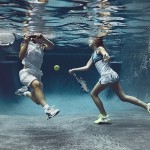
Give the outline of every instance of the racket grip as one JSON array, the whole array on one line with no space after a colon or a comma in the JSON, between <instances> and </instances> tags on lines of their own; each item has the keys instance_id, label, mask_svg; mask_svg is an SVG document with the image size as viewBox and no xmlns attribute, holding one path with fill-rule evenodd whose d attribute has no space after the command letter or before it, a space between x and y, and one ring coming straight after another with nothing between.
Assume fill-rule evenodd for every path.
<instances>
[{"instance_id":1,"label":"racket grip","mask_svg":"<svg viewBox=\"0 0 150 150\"><path fill-rule=\"evenodd\" d=\"M71 74L75 77L77 77L75 73Z\"/></svg>"}]
</instances>

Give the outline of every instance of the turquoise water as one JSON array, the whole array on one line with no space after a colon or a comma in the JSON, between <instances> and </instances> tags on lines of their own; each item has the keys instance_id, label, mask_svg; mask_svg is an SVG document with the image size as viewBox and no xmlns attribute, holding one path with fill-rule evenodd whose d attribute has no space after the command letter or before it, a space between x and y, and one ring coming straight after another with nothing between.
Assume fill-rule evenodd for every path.
<instances>
[{"instance_id":1,"label":"turquoise water","mask_svg":"<svg viewBox=\"0 0 150 150\"><path fill-rule=\"evenodd\" d=\"M92 1L88 0L83 1L77 0L70 0L66 1L58 0L49 0L48 3L42 4L36 4L26 0L19 1L11 0L1 0L0 5L0 28L2 31L13 32L16 34L17 39L14 44L6 47L0 47L0 67L1 71L0 76L0 114L10 114L41 115L42 109L31 102L31 101L24 97L19 97L14 95L15 90L21 87L21 84L19 80L18 73L22 66L18 56L19 46L24 33L28 33L41 32L55 43L54 51L46 52L44 58L44 62L42 68L44 74L43 78L44 90L48 103L54 105L58 106L63 114L97 113L97 110L89 96L81 90L78 84L68 73L68 69L84 65L90 57L92 51L89 48L87 44L89 37L94 36L99 33L102 32L108 33L104 40L107 49L111 54L115 55L115 63L113 66L119 74L121 83L126 93L136 96L147 102L150 98L150 81L149 77L150 63L150 40L149 36L150 30L150 21L149 17L150 13L150 4L149 0L131 0L126 1L122 0L108 1L106 5L102 5L99 1L93 0ZM100 94L109 112L116 112L123 109L127 110L131 108L136 108L133 105L121 103L115 95L109 89ZM89 72L79 74L86 80L90 90L98 80L99 76L94 67ZM60 71L56 72L52 69L55 64L60 65Z\"/></svg>"}]
</instances>

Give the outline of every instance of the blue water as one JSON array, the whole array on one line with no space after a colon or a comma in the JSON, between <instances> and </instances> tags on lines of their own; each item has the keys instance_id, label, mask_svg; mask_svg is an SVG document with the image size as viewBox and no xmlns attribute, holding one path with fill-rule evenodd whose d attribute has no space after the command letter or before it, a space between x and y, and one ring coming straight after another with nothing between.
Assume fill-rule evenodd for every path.
<instances>
[{"instance_id":1,"label":"blue water","mask_svg":"<svg viewBox=\"0 0 150 150\"><path fill-rule=\"evenodd\" d=\"M19 80L18 73L22 66L20 61L18 58L19 46L26 26L28 27L25 31L37 30L42 27L42 33L54 42L56 46L53 51L45 52L44 61L42 68L44 74L42 79L44 86L44 91L47 101L51 105L55 105L61 109L61 115L78 114L85 114L90 113L97 114L98 111L89 95L83 92L78 84L73 77L68 74L68 70L71 68L85 65L90 56L92 51L87 44L88 38L101 30L106 30L101 27L107 27L109 33L104 40L107 49L109 53L115 55L115 61L112 67L119 73L121 85L127 94L135 96L146 102L150 101L150 81L149 77L150 71L150 39L149 35L150 31L150 21L149 17L150 11L150 4L149 0L144 0L141 2L140 0L122 1L110 1L109 7L103 9L99 8L96 0L90 1L65 1L61 0L48 2L45 6L45 9L38 15L42 17L42 23L34 24L38 22L32 18L34 23L30 24L27 20L29 19L25 12L27 12L29 4L28 1L0 1L0 11L1 17L0 28L4 30L14 31L17 35L17 40L14 44L7 47L0 47L0 114L37 115L42 115L42 108L36 105L27 98L14 95L15 90L16 90L22 86ZM119 101L119 100L109 88L100 94L100 95L108 112L112 113L131 110L132 108L142 110L130 104L125 104ZM93 66L91 70L79 74L86 80L88 85L91 90L100 77ZM106 12L112 15L100 18L97 14L100 12ZM60 65L60 70L56 72L52 69L55 64Z\"/></svg>"}]
</instances>

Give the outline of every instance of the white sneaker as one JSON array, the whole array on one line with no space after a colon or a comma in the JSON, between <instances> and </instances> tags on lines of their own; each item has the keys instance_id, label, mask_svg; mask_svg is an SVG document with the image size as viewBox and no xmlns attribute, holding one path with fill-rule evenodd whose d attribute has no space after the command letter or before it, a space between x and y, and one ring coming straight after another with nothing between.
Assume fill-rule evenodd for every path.
<instances>
[{"instance_id":1,"label":"white sneaker","mask_svg":"<svg viewBox=\"0 0 150 150\"><path fill-rule=\"evenodd\" d=\"M104 117L101 113L98 117L98 119L94 122L97 124L105 124L103 123L108 124L112 123L111 122L110 117L109 119L109 115L105 116Z\"/></svg>"},{"instance_id":2,"label":"white sneaker","mask_svg":"<svg viewBox=\"0 0 150 150\"><path fill-rule=\"evenodd\" d=\"M23 86L15 92L16 95L23 96L23 93L28 91L28 87L27 86Z\"/></svg>"},{"instance_id":3,"label":"white sneaker","mask_svg":"<svg viewBox=\"0 0 150 150\"><path fill-rule=\"evenodd\" d=\"M147 110L150 114L150 103L148 103L147 106Z\"/></svg>"},{"instance_id":4,"label":"white sneaker","mask_svg":"<svg viewBox=\"0 0 150 150\"><path fill-rule=\"evenodd\" d=\"M47 114L47 120L55 116L59 113L59 109L57 109L53 107L51 107L47 108L45 111L44 109L46 116Z\"/></svg>"}]
</instances>

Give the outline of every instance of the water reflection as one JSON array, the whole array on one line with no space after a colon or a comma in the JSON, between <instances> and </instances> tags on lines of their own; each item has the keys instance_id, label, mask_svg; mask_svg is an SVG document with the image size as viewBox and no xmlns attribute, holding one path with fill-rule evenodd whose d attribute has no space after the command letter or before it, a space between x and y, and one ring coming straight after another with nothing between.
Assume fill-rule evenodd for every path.
<instances>
[{"instance_id":1,"label":"water reflection","mask_svg":"<svg viewBox=\"0 0 150 150\"><path fill-rule=\"evenodd\" d=\"M48 2L48 0L31 0L33 1L28 1L28 7L25 9L27 9L26 14L26 20L22 23L24 24L23 31L25 33L31 34L38 33L42 33L44 32L45 22L44 17L45 11L45 7Z\"/></svg>"},{"instance_id":2,"label":"water reflection","mask_svg":"<svg viewBox=\"0 0 150 150\"><path fill-rule=\"evenodd\" d=\"M92 18L93 18L95 29L97 34L94 36L102 36L106 35L105 36L109 34L114 34L115 32L113 28L115 26L124 26L127 24L120 22L124 20L124 18L119 16L120 17L116 16L116 14L117 12L125 9L127 7L123 6L117 6L113 5L107 0L100 0L89 4L89 8L91 8L92 12L92 16L89 17Z\"/></svg>"},{"instance_id":3,"label":"water reflection","mask_svg":"<svg viewBox=\"0 0 150 150\"><path fill-rule=\"evenodd\" d=\"M36 0L0 0L0 28L4 28L15 31L15 33L22 35L27 32L35 32L36 30L40 32L44 32L46 34L50 33L50 38L56 37L57 44L59 47L71 49L71 47L77 47L82 46L83 49L87 49L86 45L87 43L88 37L100 32L108 34L115 38L117 37L121 39L117 39L111 43L110 41L110 45L115 44L119 47L119 43L122 39L121 35L131 37L131 33L135 38L139 38L135 42L134 38L129 39L138 45L144 44L143 39L147 36L149 36L149 28L150 24L149 13L149 0L140 1L138 0L130 0L125 1L121 0L116 1L104 0L51 0L47 1L43 0L40 2ZM34 17L36 13L38 17Z\"/></svg>"},{"instance_id":4,"label":"water reflection","mask_svg":"<svg viewBox=\"0 0 150 150\"><path fill-rule=\"evenodd\" d=\"M133 87L138 88L142 88L135 90L145 95L146 92L149 97L149 88L145 88L145 86L150 87L149 73L150 63L150 16L149 18L150 10L149 8L150 4L150 0L144 0L143 1L137 0L118 0L114 1L108 0L51 0L47 1L27 0L0 0L0 28L8 30L16 33L21 35L21 36L25 33L43 32L45 34L50 34L50 38L56 37L56 44L60 51L56 52L63 54L84 54L89 55L90 51L87 45L88 38L91 36L99 36L103 33L104 35L108 35L105 41L108 49L110 48L118 59L118 61L123 61L121 73L122 72L123 76L122 78L126 84L133 86L131 81L140 82ZM18 57L18 48L16 43L15 47L10 48L5 50L0 47L0 60L7 59L12 60L12 57L9 57L10 54L14 54ZM147 89L147 92L144 90Z\"/></svg>"}]
</instances>

